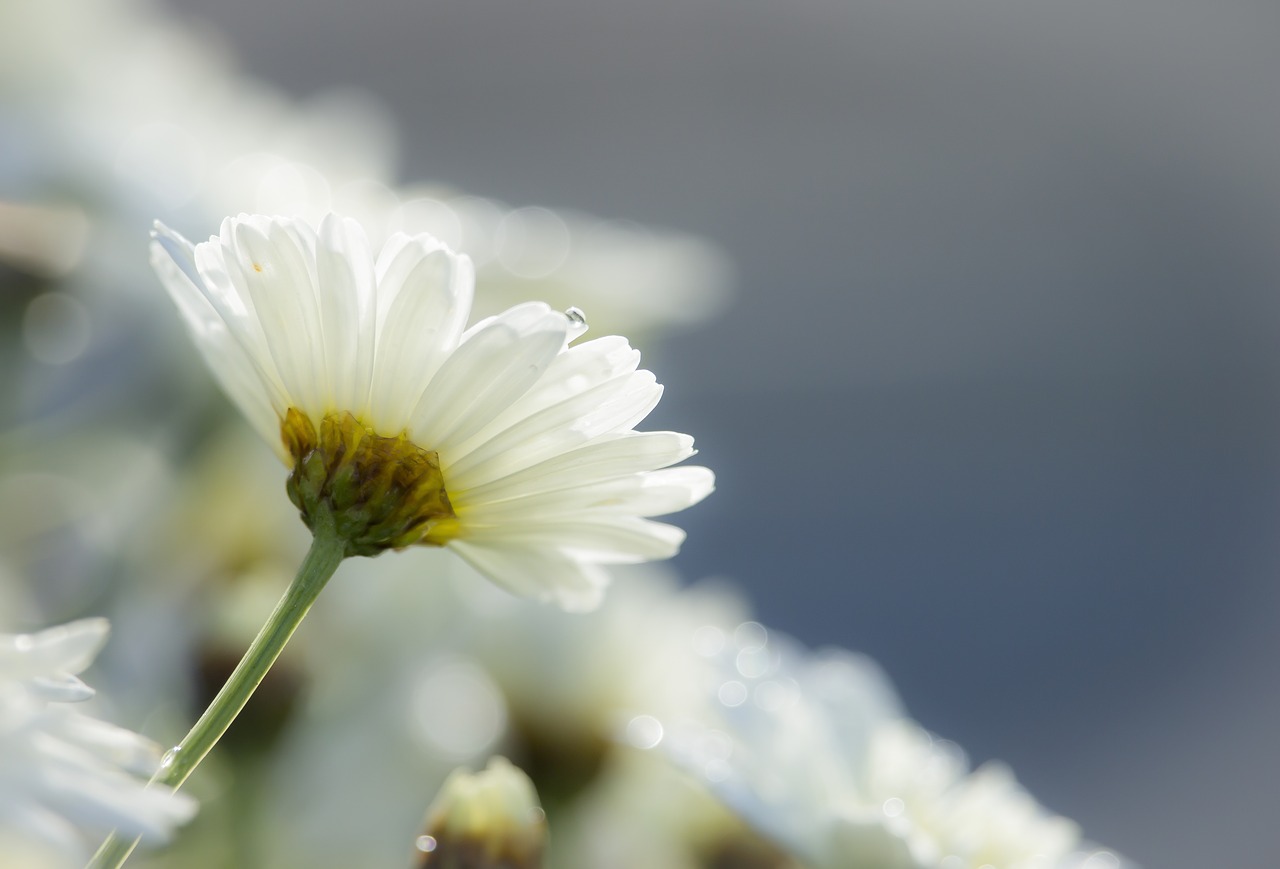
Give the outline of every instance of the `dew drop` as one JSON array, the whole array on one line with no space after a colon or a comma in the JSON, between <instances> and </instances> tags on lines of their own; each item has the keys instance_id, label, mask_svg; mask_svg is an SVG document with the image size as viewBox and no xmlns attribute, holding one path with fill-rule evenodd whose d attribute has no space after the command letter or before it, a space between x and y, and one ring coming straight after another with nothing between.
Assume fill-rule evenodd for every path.
<instances>
[{"instance_id":1,"label":"dew drop","mask_svg":"<svg viewBox=\"0 0 1280 869\"><path fill-rule=\"evenodd\" d=\"M433 837L429 835L420 835L415 842L415 847L420 851L424 853L432 853L437 847L437 840Z\"/></svg>"},{"instance_id":2,"label":"dew drop","mask_svg":"<svg viewBox=\"0 0 1280 869\"><path fill-rule=\"evenodd\" d=\"M589 328L585 314L580 308L574 307L568 307L564 313L569 322L569 327L567 333L568 340L572 341L586 332Z\"/></svg>"},{"instance_id":3,"label":"dew drop","mask_svg":"<svg viewBox=\"0 0 1280 869\"><path fill-rule=\"evenodd\" d=\"M905 805L902 799L894 797L885 800L882 806L883 813L889 817L897 817L901 815L905 809Z\"/></svg>"},{"instance_id":4,"label":"dew drop","mask_svg":"<svg viewBox=\"0 0 1280 869\"><path fill-rule=\"evenodd\" d=\"M181 749L177 746L167 751L163 756L160 763L158 771L160 773L166 772L174 767L180 754Z\"/></svg>"}]
</instances>

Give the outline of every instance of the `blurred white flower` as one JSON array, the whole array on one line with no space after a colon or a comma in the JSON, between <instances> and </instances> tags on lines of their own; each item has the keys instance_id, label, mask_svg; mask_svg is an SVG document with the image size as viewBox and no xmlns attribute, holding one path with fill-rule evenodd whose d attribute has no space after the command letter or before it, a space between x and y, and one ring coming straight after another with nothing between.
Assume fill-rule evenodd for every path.
<instances>
[{"instance_id":1,"label":"blurred white flower","mask_svg":"<svg viewBox=\"0 0 1280 869\"><path fill-rule=\"evenodd\" d=\"M674 577L655 565L626 569L596 612L585 617L534 604L482 582L464 562L425 548L393 559L358 559L348 562L346 580L326 588L327 601L308 616L314 627L289 648L302 672L320 674L309 686L273 761L265 799L274 808L261 833L261 865L328 867L402 865L405 845L416 833L425 797L456 764L476 764L497 750L515 759L534 776L553 814L547 865L566 868L678 866L663 859L672 853L696 853L733 821L716 802L644 753L633 763L634 750L613 741L640 709L677 713L702 702L708 664L690 642L700 627L732 627L746 614L741 600L724 588L704 587L682 590ZM656 801L647 812L635 809L650 796ZM335 791L326 784L338 780L347 786ZM439 581L421 582L425 572Z\"/></svg>"},{"instance_id":2,"label":"blurred white flower","mask_svg":"<svg viewBox=\"0 0 1280 869\"><path fill-rule=\"evenodd\" d=\"M135 733L69 710L67 702L85 700L94 693L76 676L90 664L106 638L108 627L105 619L86 619L32 634L0 635L0 843L6 855L24 853L24 865L76 866L88 856L81 832L103 833L115 828L152 842L165 841L176 826L188 820L195 812L194 800L163 787L145 787L145 777L154 772L160 760L160 748Z\"/></svg>"},{"instance_id":3,"label":"blurred white flower","mask_svg":"<svg viewBox=\"0 0 1280 869\"><path fill-rule=\"evenodd\" d=\"M1082 846L1077 825L1040 807L1001 764L989 763L970 773L963 752L952 743L933 737L905 716L888 681L872 661L840 650L808 655L754 623L745 623L713 655L722 666L711 688L721 711L710 720L666 718L661 744L668 755L703 781L743 818L816 869L1079 869L1115 869L1121 862L1112 853Z\"/></svg>"},{"instance_id":4,"label":"blurred white flower","mask_svg":"<svg viewBox=\"0 0 1280 869\"><path fill-rule=\"evenodd\" d=\"M160 5L144 0L15 0L0 7L0 118L11 144L0 158L0 187L18 200L74 195L110 222L136 214L189 209L202 218L226 212L229 200L237 208L292 208L316 218L333 207L331 192L359 179L389 179L396 159L394 126L372 98L349 91L324 94L306 103L295 103L270 87L240 73L230 55L209 30L186 26Z\"/></svg>"},{"instance_id":5,"label":"blurred white flower","mask_svg":"<svg viewBox=\"0 0 1280 869\"><path fill-rule=\"evenodd\" d=\"M605 332L624 330L630 335L654 333L673 326L686 326L705 321L721 311L729 298L730 269L726 255L707 242L688 235L658 230L625 221L609 221L573 211L531 206L514 208L502 202L419 185L398 191L397 207L387 223L388 231L428 232L471 257L477 270L476 310L484 317L528 299L541 299L557 307L577 305L591 311L593 326Z\"/></svg>"},{"instance_id":6,"label":"blurred white flower","mask_svg":"<svg viewBox=\"0 0 1280 869\"><path fill-rule=\"evenodd\" d=\"M539 805L536 791L528 776L503 757L493 757L483 772L473 773L460 769L450 774L428 811L423 835L415 842L422 857L420 866L448 869L534 869L541 866L547 833L545 815Z\"/></svg>"},{"instance_id":7,"label":"blurred white flower","mask_svg":"<svg viewBox=\"0 0 1280 869\"><path fill-rule=\"evenodd\" d=\"M798 863L759 835L707 791L657 755L623 749L611 754L604 768L566 810L555 815L549 862L559 869L654 869L802 869Z\"/></svg>"},{"instance_id":8,"label":"blurred white flower","mask_svg":"<svg viewBox=\"0 0 1280 869\"><path fill-rule=\"evenodd\" d=\"M590 309L598 328L633 335L703 321L724 307L728 271L724 255L704 241L685 235L534 206L516 208L435 185L396 186L399 145L395 121L376 98L355 88L335 89L299 103L242 72L214 29L190 27L161 5L145 0L13 0L0 6L0 126L6 133L6 150L0 154L0 200L75 219L71 234L43 221L19 229L31 242L18 247L18 228L8 235L0 224L0 256L35 262L44 270L65 270L85 251L86 218L91 222L88 253L96 283L103 283L104 265L126 292L140 282L124 279L138 268L120 254L140 217L159 213L190 227L239 211L299 216L314 225L330 210L352 215L365 225L376 244L395 231L429 232L471 256L477 264L477 310L482 317L535 297L560 307L574 304Z\"/></svg>"},{"instance_id":9,"label":"blurred white flower","mask_svg":"<svg viewBox=\"0 0 1280 869\"><path fill-rule=\"evenodd\" d=\"M335 520L353 555L418 544L448 546L483 573L511 590L581 609L596 606L608 577L599 565L668 558L684 539L680 529L643 518L684 510L713 489L712 473L701 467L667 468L693 454L692 438L672 432L638 433L632 429L656 405L662 390L623 337L608 337L568 347L586 328L582 317L530 302L466 328L473 292L472 264L429 236L394 235L375 262L360 225L329 215L318 232L301 220L245 216L223 222L221 234L196 247L163 226L157 228L152 259L218 381L261 435L293 469L289 492L309 524Z\"/></svg>"}]
</instances>

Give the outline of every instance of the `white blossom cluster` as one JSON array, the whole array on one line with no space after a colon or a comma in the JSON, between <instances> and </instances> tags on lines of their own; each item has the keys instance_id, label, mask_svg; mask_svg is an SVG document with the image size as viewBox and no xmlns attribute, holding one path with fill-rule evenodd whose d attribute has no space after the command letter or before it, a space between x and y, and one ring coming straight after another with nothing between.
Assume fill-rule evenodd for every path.
<instances>
[{"instance_id":1,"label":"white blossom cluster","mask_svg":"<svg viewBox=\"0 0 1280 869\"><path fill-rule=\"evenodd\" d=\"M21 568L0 574L0 599L20 595L33 612L106 612L117 632L95 679L118 710L176 736L209 700L301 559L307 536L285 494L285 473L356 477L321 441L351 417L339 452L363 442L374 457L401 448L439 476L436 511L412 516L386 559L349 558L246 712L257 722L232 732L206 763L199 822L173 835L197 810L194 798L146 782L162 758L152 741L76 710L93 693L77 678L106 642L107 620L91 617L31 634L0 634L0 866L74 867L110 829L168 846L147 855L151 867L394 867L519 829L522 859L570 869L1115 869L1122 860L1037 803L998 763L971 770L961 750L910 720L878 667L847 652L808 654L762 627L736 590L714 582L685 589L672 573L632 564L671 556L685 533L653 519L694 506L714 488L709 469L678 464L695 453L688 435L636 430L663 392L632 346L706 320L724 307L729 268L713 244L678 233L470 195L439 182L400 182L394 124L368 95L340 91L299 104L241 73L216 43L145 0L18 0L0 7L0 278L20 288L0 310L22 341L1 348L0 394L23 396L30 418L4 416L0 442L0 556ZM450 770L509 755L481 780ZM213 376L173 336L181 319ZM149 262L140 229L160 215ZM179 310L159 305L152 265ZM235 412L207 386L220 384Z\"/></svg>"}]
</instances>

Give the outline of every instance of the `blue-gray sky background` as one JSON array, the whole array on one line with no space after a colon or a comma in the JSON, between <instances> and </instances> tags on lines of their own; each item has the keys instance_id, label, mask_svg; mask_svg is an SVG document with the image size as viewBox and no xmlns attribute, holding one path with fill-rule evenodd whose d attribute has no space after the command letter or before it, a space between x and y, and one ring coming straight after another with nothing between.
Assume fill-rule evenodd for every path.
<instances>
[{"instance_id":1,"label":"blue-gray sky background","mask_svg":"<svg viewBox=\"0 0 1280 869\"><path fill-rule=\"evenodd\" d=\"M786 5L728 0L545 3L272 0L174 1L225 34L247 69L302 97L346 83L369 89L395 113L403 133L402 180L436 180L511 203L567 207L699 233L724 247L737 266L737 300L720 321L669 339L653 361L669 391L649 427L691 431L720 477L720 493L681 520L691 535L677 566L686 576L729 576L751 591L762 620L812 643L860 648L884 662L916 717L982 759L1003 758L1046 804L1079 820L1090 835L1151 867L1274 867L1280 860L1277 658L1280 645L1280 57L1280 5L1246 0L1029 3L1010 0L794 0Z\"/></svg>"}]
</instances>

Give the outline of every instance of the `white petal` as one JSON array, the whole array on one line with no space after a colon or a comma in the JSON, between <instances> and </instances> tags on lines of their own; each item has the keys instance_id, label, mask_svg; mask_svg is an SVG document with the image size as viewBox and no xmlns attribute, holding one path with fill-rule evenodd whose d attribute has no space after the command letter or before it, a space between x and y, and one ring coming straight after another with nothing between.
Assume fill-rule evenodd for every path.
<instances>
[{"instance_id":1,"label":"white petal","mask_svg":"<svg viewBox=\"0 0 1280 869\"><path fill-rule=\"evenodd\" d=\"M9 678L22 679L63 674L78 674L89 666L106 641L110 623L104 618L88 618L49 628L32 634L0 635L0 673Z\"/></svg>"},{"instance_id":2,"label":"white petal","mask_svg":"<svg viewBox=\"0 0 1280 869\"><path fill-rule=\"evenodd\" d=\"M320 304L320 318L326 356L324 361L330 386L331 410L346 410L356 414L363 409L367 400L374 359L376 304L374 267L368 241L363 229L354 221L328 214L322 221L317 239L315 268Z\"/></svg>"},{"instance_id":3,"label":"white petal","mask_svg":"<svg viewBox=\"0 0 1280 869\"><path fill-rule=\"evenodd\" d=\"M284 452L279 437L279 415L288 407L284 394L276 393L274 405L269 379L265 378L244 346L232 333L198 285L200 277L195 267L195 250L187 240L157 222L153 237L151 262L182 316L192 337L218 383L256 431L279 452Z\"/></svg>"},{"instance_id":4,"label":"white petal","mask_svg":"<svg viewBox=\"0 0 1280 869\"><path fill-rule=\"evenodd\" d=\"M35 677L28 682L28 688L37 696L44 700L63 703L80 702L90 699L94 696L94 690L81 680L75 676L67 674L52 676L43 676Z\"/></svg>"},{"instance_id":5,"label":"white petal","mask_svg":"<svg viewBox=\"0 0 1280 869\"><path fill-rule=\"evenodd\" d=\"M163 842L169 838L174 827L187 821L195 814L197 804L191 797L160 786L144 788L138 780L105 767L97 768L90 767L80 770L54 770L46 778L47 797L58 805L60 811L80 825L97 830L117 829L130 836L140 836L150 842Z\"/></svg>"},{"instance_id":6,"label":"white petal","mask_svg":"<svg viewBox=\"0 0 1280 869\"><path fill-rule=\"evenodd\" d=\"M689 466L621 477L551 492L538 492L494 502L478 502L473 495L468 497L465 508L459 510L459 517L465 521L476 521L482 524L520 521L531 517L541 520L566 517L571 515L626 514L637 516L658 516L685 509L702 500L714 489L714 476L708 468Z\"/></svg>"},{"instance_id":7,"label":"white petal","mask_svg":"<svg viewBox=\"0 0 1280 869\"><path fill-rule=\"evenodd\" d=\"M472 330L435 376L411 417L410 432L417 444L446 454L449 445L465 439L488 423L524 393L543 373L562 347L568 323L564 315L550 310L544 303L531 303L516 307L494 318L478 331Z\"/></svg>"},{"instance_id":8,"label":"white petal","mask_svg":"<svg viewBox=\"0 0 1280 869\"><path fill-rule=\"evenodd\" d=\"M86 715L74 714L49 716L44 727L45 732L58 737L87 751L93 756L120 768L141 776L149 777L156 772L162 757L160 747L154 742L132 731Z\"/></svg>"},{"instance_id":9,"label":"white petal","mask_svg":"<svg viewBox=\"0 0 1280 869\"><path fill-rule=\"evenodd\" d=\"M499 544L489 545L467 541L454 541L448 547L490 579L514 593L540 600L554 601L566 610L583 612L595 609L599 604L609 580L608 572L597 565L587 564L574 557L548 549L534 550L524 547Z\"/></svg>"},{"instance_id":10,"label":"white petal","mask_svg":"<svg viewBox=\"0 0 1280 869\"><path fill-rule=\"evenodd\" d=\"M529 416L605 382L635 371L641 355L631 348L625 339L617 336L609 336L569 348L554 359L538 382L507 409L465 442L457 445L453 452L456 458L465 455L477 446Z\"/></svg>"},{"instance_id":11,"label":"white petal","mask_svg":"<svg viewBox=\"0 0 1280 869\"><path fill-rule=\"evenodd\" d=\"M326 381L325 351L315 277L314 232L302 221L290 222L280 218L243 220L233 225L224 261L233 284L244 287L254 306L268 350L288 394L300 409L313 419L321 419L331 403L329 385Z\"/></svg>"},{"instance_id":12,"label":"white petal","mask_svg":"<svg viewBox=\"0 0 1280 869\"><path fill-rule=\"evenodd\" d=\"M446 448L440 449L442 464L446 472L446 483L462 489L470 489L580 447L601 435L628 429L645 416L660 399L662 388L648 371L641 370L600 385L544 409L510 427L461 458L456 457Z\"/></svg>"},{"instance_id":13,"label":"white petal","mask_svg":"<svg viewBox=\"0 0 1280 869\"><path fill-rule=\"evenodd\" d=\"M669 558L677 552L686 534L676 527L632 516L600 516L589 519L581 518L541 521L527 521L491 526L468 525L466 541L473 543L499 543L511 546L523 546L535 551L543 549L560 549L591 561L606 563L632 563Z\"/></svg>"},{"instance_id":14,"label":"white petal","mask_svg":"<svg viewBox=\"0 0 1280 869\"><path fill-rule=\"evenodd\" d=\"M254 370L263 381L264 387L272 402L281 412L294 404L294 400L285 389L250 296L242 281L238 282L238 268L233 271L228 265L227 260L233 221L229 218L223 222L220 236L215 236L208 242L196 246L194 258L199 278L196 284L197 288L215 311L237 343L242 347Z\"/></svg>"},{"instance_id":15,"label":"white petal","mask_svg":"<svg viewBox=\"0 0 1280 869\"><path fill-rule=\"evenodd\" d=\"M410 237L394 238L383 250L378 262L378 344L366 421L388 436L404 430L423 392L460 340L470 309L474 272L469 258L454 254L430 236Z\"/></svg>"},{"instance_id":16,"label":"white petal","mask_svg":"<svg viewBox=\"0 0 1280 869\"><path fill-rule=\"evenodd\" d=\"M549 492L581 485L586 481L610 479L669 466L694 455L693 438L687 435L671 432L627 432L608 437L538 463L525 469L470 489L459 488L460 493L465 491L467 502L497 501L531 492Z\"/></svg>"},{"instance_id":17,"label":"white petal","mask_svg":"<svg viewBox=\"0 0 1280 869\"><path fill-rule=\"evenodd\" d=\"M36 863L41 867L71 866L83 864L89 855L81 841L82 834L75 824L48 807L30 803L20 803L13 800L0 801L0 821L10 829L20 834L19 842L35 840L54 847L61 855L65 854L76 863ZM2 834L0 836L0 845L7 845ZM6 856L13 857L5 847ZM0 826L0 834L6 831Z\"/></svg>"}]
</instances>

